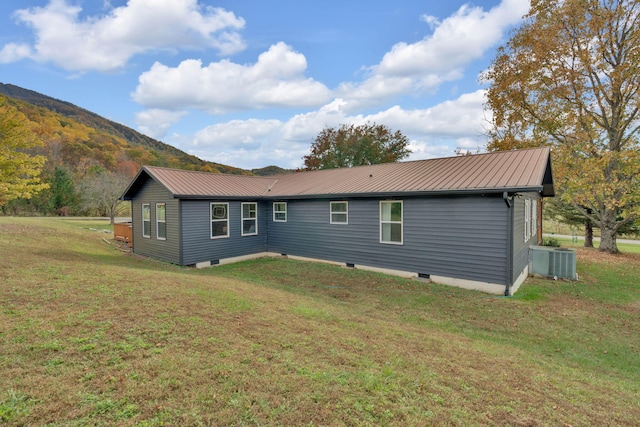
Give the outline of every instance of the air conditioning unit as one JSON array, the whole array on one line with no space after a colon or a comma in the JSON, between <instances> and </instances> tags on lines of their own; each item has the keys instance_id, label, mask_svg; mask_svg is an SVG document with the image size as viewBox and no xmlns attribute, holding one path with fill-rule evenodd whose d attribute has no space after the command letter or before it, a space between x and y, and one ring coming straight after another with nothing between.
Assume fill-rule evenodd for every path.
<instances>
[{"instance_id":1,"label":"air conditioning unit","mask_svg":"<svg viewBox=\"0 0 640 427\"><path fill-rule=\"evenodd\" d=\"M529 263L529 273L535 275L539 275L547 277L562 278L573 280L577 280L576 265L576 253L574 249L562 248L556 248L541 246L530 246Z\"/></svg>"}]
</instances>

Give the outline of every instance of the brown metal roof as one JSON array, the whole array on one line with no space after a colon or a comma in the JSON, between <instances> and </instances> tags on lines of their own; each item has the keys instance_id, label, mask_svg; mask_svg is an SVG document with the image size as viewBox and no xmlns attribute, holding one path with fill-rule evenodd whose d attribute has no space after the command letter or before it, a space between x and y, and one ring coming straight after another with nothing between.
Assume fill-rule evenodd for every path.
<instances>
[{"instance_id":1,"label":"brown metal roof","mask_svg":"<svg viewBox=\"0 0 640 427\"><path fill-rule=\"evenodd\" d=\"M534 149L483 154L406 162L390 163L358 167L304 172L279 176L278 181L270 191L270 196L305 196L335 194L353 194L435 192L498 190L541 191L547 168L550 168L548 148Z\"/></svg>"},{"instance_id":2,"label":"brown metal roof","mask_svg":"<svg viewBox=\"0 0 640 427\"><path fill-rule=\"evenodd\" d=\"M249 176L221 174L154 167L147 166L145 169L153 178L167 188L168 191L175 196L223 196L236 197L249 196L253 197L262 196L271 184L273 180L266 177Z\"/></svg>"},{"instance_id":3,"label":"brown metal roof","mask_svg":"<svg viewBox=\"0 0 640 427\"><path fill-rule=\"evenodd\" d=\"M532 149L433 159L326 170L300 172L268 177L262 177L216 174L144 166L138 176L144 171L168 189L177 198L201 197L267 197L274 198L319 197L326 195L361 195L417 193L497 192L508 191L541 191L545 196L553 195L553 185L551 173L550 152L548 148ZM133 182L122 198L132 198Z\"/></svg>"}]
</instances>

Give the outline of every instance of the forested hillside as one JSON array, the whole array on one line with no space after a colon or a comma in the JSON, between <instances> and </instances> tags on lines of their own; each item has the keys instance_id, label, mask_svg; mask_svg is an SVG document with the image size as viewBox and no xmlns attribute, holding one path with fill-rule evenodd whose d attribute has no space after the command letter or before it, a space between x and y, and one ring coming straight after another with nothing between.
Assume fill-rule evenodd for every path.
<instances>
[{"instance_id":1,"label":"forested hillside","mask_svg":"<svg viewBox=\"0 0 640 427\"><path fill-rule=\"evenodd\" d=\"M17 199L4 206L4 212L11 214L109 214L108 209L96 205L95 196L106 191L98 185L109 181L119 191L135 174L142 164L218 173L253 174L249 171L221 164L205 161L169 145L140 134L134 130L69 103L12 85L0 83L0 114L11 112L12 120L26 126L41 142L40 146L30 149L32 155L40 155L46 158L41 177L50 187L30 199Z\"/></svg>"},{"instance_id":2,"label":"forested hillside","mask_svg":"<svg viewBox=\"0 0 640 427\"><path fill-rule=\"evenodd\" d=\"M202 160L171 146L144 135L128 127L106 119L94 113L67 102L55 99L42 94L13 85L0 83L0 95L7 97L8 101L26 116L53 156L52 161L58 161L61 154L64 165L74 170L86 163L97 163L109 169L117 169L122 162L132 162L137 166L144 164L185 169L237 174L250 174L249 172L238 168Z\"/></svg>"},{"instance_id":3,"label":"forested hillside","mask_svg":"<svg viewBox=\"0 0 640 427\"><path fill-rule=\"evenodd\" d=\"M296 171L293 169L286 169L276 166L267 166L265 167L251 170L252 173L259 176L270 176L284 174L294 172Z\"/></svg>"}]
</instances>

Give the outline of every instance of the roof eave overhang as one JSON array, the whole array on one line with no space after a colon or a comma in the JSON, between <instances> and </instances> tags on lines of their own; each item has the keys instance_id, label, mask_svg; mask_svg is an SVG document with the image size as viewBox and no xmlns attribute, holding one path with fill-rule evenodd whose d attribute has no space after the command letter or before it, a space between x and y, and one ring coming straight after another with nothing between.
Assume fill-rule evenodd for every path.
<instances>
[{"instance_id":1,"label":"roof eave overhang","mask_svg":"<svg viewBox=\"0 0 640 427\"><path fill-rule=\"evenodd\" d=\"M139 185L139 181L143 173L150 177L151 176L145 167L141 167L134 178L130 182L119 198L119 200L133 200L136 192L137 192L137 186Z\"/></svg>"},{"instance_id":2,"label":"roof eave overhang","mask_svg":"<svg viewBox=\"0 0 640 427\"><path fill-rule=\"evenodd\" d=\"M145 179L144 174L147 179L152 179L164 188L171 196L175 198L175 195L171 189L160 179L153 174L146 166L142 166L141 168L120 197L119 200L133 200L138 188L140 184L140 180Z\"/></svg>"},{"instance_id":3,"label":"roof eave overhang","mask_svg":"<svg viewBox=\"0 0 640 427\"><path fill-rule=\"evenodd\" d=\"M219 195L221 194L213 195L207 195L177 194L173 194L172 197L176 199L185 200L260 200L264 200L268 199L268 197L252 195Z\"/></svg>"},{"instance_id":4,"label":"roof eave overhang","mask_svg":"<svg viewBox=\"0 0 640 427\"><path fill-rule=\"evenodd\" d=\"M416 191L404 191L400 192L396 191L380 192L352 193L335 193L304 195L293 195L271 196L270 199L309 199L346 198L381 198L414 197L442 197L461 196L484 195L501 195L505 192L511 194L527 192L542 192L543 186L538 187L498 188L469 189L459 190L438 190Z\"/></svg>"},{"instance_id":5,"label":"roof eave overhang","mask_svg":"<svg viewBox=\"0 0 640 427\"><path fill-rule=\"evenodd\" d=\"M537 192L546 197L543 185L535 187L490 188L467 189L461 190L438 190L416 191L406 191L400 192L396 191L376 192L354 193L334 193L285 195L284 194L254 195L213 195L172 194L173 198L184 200L286 200L316 199L357 198L381 198L414 197L441 197L460 196L483 195L501 195L506 192L510 194L529 192Z\"/></svg>"}]
</instances>

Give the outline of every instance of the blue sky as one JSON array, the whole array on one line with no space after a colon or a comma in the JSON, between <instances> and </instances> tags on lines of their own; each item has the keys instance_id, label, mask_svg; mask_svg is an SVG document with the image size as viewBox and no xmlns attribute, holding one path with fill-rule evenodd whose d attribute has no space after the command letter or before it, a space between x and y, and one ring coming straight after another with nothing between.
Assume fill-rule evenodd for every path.
<instances>
[{"instance_id":1,"label":"blue sky","mask_svg":"<svg viewBox=\"0 0 640 427\"><path fill-rule=\"evenodd\" d=\"M473 150L484 147L487 112L483 110L485 88L477 79L494 57L496 48L505 42L528 9L529 0L433 1L399 0L390 1L190 0L4 0L0 1L0 82L14 84L75 104L207 160L248 169L276 165L287 168L300 167L316 135L325 127L372 122L402 131L410 140L411 160L453 155L456 147Z\"/></svg>"}]
</instances>

